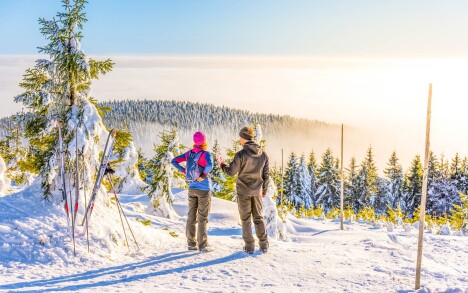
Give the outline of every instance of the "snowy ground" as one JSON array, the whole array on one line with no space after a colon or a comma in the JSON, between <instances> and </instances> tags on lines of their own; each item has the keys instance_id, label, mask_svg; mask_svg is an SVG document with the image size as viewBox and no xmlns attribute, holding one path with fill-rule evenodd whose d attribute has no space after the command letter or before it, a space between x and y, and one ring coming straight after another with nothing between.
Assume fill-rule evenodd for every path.
<instances>
[{"instance_id":1,"label":"snowy ground","mask_svg":"<svg viewBox=\"0 0 468 293\"><path fill-rule=\"evenodd\" d=\"M214 198L210 218L209 241L214 250L204 254L186 251L184 224L186 209L186 190L176 193L175 209L181 218L173 221L146 215L143 208L148 202L146 196L120 196L137 238L142 248L138 253L132 244L130 253L122 243L121 226L116 217L109 217L115 224L115 230L95 231L91 228L92 239L91 254L87 254L85 233L77 232L77 257L72 256L70 240L67 236L65 216L61 216L61 209L46 202L31 207L31 195L25 194L10 195L0 198L0 291L40 292L81 290L85 292L175 292L192 291L241 292L410 292L414 285L414 271L416 255L416 229L408 234L400 227L390 234L385 228L378 229L359 223L346 224L346 231L339 231L337 222L299 219L289 216L288 230L290 242L272 241L270 252L264 255L258 252L251 256L241 252L242 244L236 204ZM422 281L424 292L468 292L468 237L426 234ZM115 242L107 243L97 236L115 232ZM136 218L152 220L149 227L136 222ZM97 214L93 220L106 221ZM110 211L118 212L111 204Z\"/></svg>"}]
</instances>

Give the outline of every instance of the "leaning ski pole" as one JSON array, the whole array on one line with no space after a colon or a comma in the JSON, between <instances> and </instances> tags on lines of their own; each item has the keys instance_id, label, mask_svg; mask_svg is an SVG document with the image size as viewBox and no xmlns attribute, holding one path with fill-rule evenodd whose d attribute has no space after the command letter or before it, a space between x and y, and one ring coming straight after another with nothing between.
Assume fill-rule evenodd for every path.
<instances>
[{"instance_id":1,"label":"leaning ski pole","mask_svg":"<svg viewBox=\"0 0 468 293\"><path fill-rule=\"evenodd\" d=\"M95 200L103 179L105 170L112 152L112 150L115 140L116 132L113 128L108 136L104 150L96 179L89 202L86 208L83 221L81 222L83 226L86 221L89 226L90 219L94 205ZM112 136L112 141L111 139Z\"/></svg>"},{"instance_id":2,"label":"leaning ski pole","mask_svg":"<svg viewBox=\"0 0 468 293\"><path fill-rule=\"evenodd\" d=\"M87 206L86 190L85 173L86 166L84 164L85 164L83 159L83 175L82 173L83 182L83 191L85 206ZM86 220L86 232L87 242L88 254L90 250L89 245L89 230L88 225ZM86 216L85 219L87 220Z\"/></svg>"},{"instance_id":3,"label":"leaning ski pole","mask_svg":"<svg viewBox=\"0 0 468 293\"><path fill-rule=\"evenodd\" d=\"M134 241L139 251L140 249L139 245L135 237L131 227L126 216L124 212L121 204L117 196L115 188L112 182L112 178L110 174L108 173L107 175L113 192L116 200L117 205L124 217L128 227L130 231ZM127 240L127 244L128 246L128 242Z\"/></svg>"},{"instance_id":4,"label":"leaning ski pole","mask_svg":"<svg viewBox=\"0 0 468 293\"><path fill-rule=\"evenodd\" d=\"M60 122L58 125L59 135L59 149L60 167L60 171L62 182L62 198L64 202L64 206L65 212L67 216L67 225L70 235L72 239L74 238L74 234L71 228L70 223L70 211L68 203L67 194L66 184L65 173L64 161L63 150L63 141Z\"/></svg>"},{"instance_id":5,"label":"leaning ski pole","mask_svg":"<svg viewBox=\"0 0 468 293\"><path fill-rule=\"evenodd\" d=\"M75 256L76 256L75 237L75 222L73 214L73 207L74 207L72 194L71 179L72 178L70 178L72 174L71 160L69 152L67 152L69 159L68 169L69 177L68 175L69 190L70 206L72 207L70 211L71 215L72 228L72 232L73 250Z\"/></svg>"},{"instance_id":6,"label":"leaning ski pole","mask_svg":"<svg viewBox=\"0 0 468 293\"><path fill-rule=\"evenodd\" d=\"M130 253L130 249L127 235L125 229L125 228L122 217L122 213L119 207L117 195L116 197L115 189L114 191L114 198L116 199L116 203L120 219L122 227L124 234L125 239L128 250ZM112 187L112 183L111 179L107 173L107 178L109 181Z\"/></svg>"},{"instance_id":7,"label":"leaning ski pole","mask_svg":"<svg viewBox=\"0 0 468 293\"><path fill-rule=\"evenodd\" d=\"M75 162L76 166L75 175L75 204L73 218L73 223L76 224L76 216L78 212L79 204L79 175L78 156L78 127L76 130L75 151L76 155L75 156Z\"/></svg>"}]
</instances>

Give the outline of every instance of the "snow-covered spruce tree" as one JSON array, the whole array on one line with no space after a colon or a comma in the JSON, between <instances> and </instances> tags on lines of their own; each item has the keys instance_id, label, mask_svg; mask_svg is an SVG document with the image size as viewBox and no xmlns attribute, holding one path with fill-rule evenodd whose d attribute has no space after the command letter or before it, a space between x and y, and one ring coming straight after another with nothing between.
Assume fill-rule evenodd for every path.
<instances>
[{"instance_id":1,"label":"snow-covered spruce tree","mask_svg":"<svg viewBox=\"0 0 468 293\"><path fill-rule=\"evenodd\" d=\"M372 148L371 146L367 151L366 156L363 161L360 167L359 175L358 175L360 182L360 187L358 191L357 200L354 207L358 210L360 210L364 207L372 205L373 202L377 201L376 196L378 196L378 179L377 168L375 163Z\"/></svg>"},{"instance_id":2,"label":"snow-covered spruce tree","mask_svg":"<svg viewBox=\"0 0 468 293\"><path fill-rule=\"evenodd\" d=\"M358 201L359 189L360 183L359 185L358 168L357 162L355 157L352 157L349 165L346 171L347 174L345 182L344 203L345 207L349 207L353 209L355 213L359 211L355 208Z\"/></svg>"},{"instance_id":3,"label":"snow-covered spruce tree","mask_svg":"<svg viewBox=\"0 0 468 293\"><path fill-rule=\"evenodd\" d=\"M113 64L111 60L97 61L87 57L81 48L82 32L83 25L86 20L84 10L85 0L63 1L64 12L60 12L53 20L40 19L41 32L49 43L39 49L39 53L48 55L50 59L38 59L34 68L27 69L20 86L24 89L24 93L15 97L15 101L21 103L29 110L25 133L31 150L26 163L40 178L45 197L49 198L58 188L57 169L58 122L63 126L64 148L73 156L78 149L89 163L85 164L88 176L93 176L99 160L99 149L97 143L108 134L103 124L99 113L90 94L90 87L92 80L110 71ZM75 135L77 129L79 137L79 146L75 145Z\"/></svg>"},{"instance_id":4,"label":"snow-covered spruce tree","mask_svg":"<svg viewBox=\"0 0 468 293\"><path fill-rule=\"evenodd\" d=\"M456 194L453 194L451 197L452 202L449 205L450 208L453 204L460 204L459 196L459 192L463 193L467 191L463 190L466 188L466 182L468 181L466 177L465 168L466 163L463 163L467 160L462 160L458 153L457 152L455 156L452 160L452 162L450 168L450 178L452 182L452 184L456 186L457 190Z\"/></svg>"},{"instance_id":5,"label":"snow-covered spruce tree","mask_svg":"<svg viewBox=\"0 0 468 293\"><path fill-rule=\"evenodd\" d=\"M458 188L461 193L466 194L468 193L468 158L466 157L464 157L461 168L462 170L462 176L458 183Z\"/></svg>"},{"instance_id":6,"label":"snow-covered spruce tree","mask_svg":"<svg viewBox=\"0 0 468 293\"><path fill-rule=\"evenodd\" d=\"M390 185L390 183L388 179L380 177L378 177L377 180L377 186L378 190L376 196L374 196L371 200L371 204L374 209L375 213L378 215L384 215L386 212L389 205L388 204L388 197L389 191L388 189Z\"/></svg>"},{"instance_id":7,"label":"snow-covered spruce tree","mask_svg":"<svg viewBox=\"0 0 468 293\"><path fill-rule=\"evenodd\" d=\"M152 206L148 208L155 215L172 219L176 218L177 214L172 207L174 197L172 193L173 181L177 178L181 179L183 174L175 173L173 168L171 162L175 154L179 154L183 146L180 144L177 130L174 129L170 131L164 131L160 134L161 142L154 147L155 154L148 167L151 172L152 176L150 179L150 183L147 187L143 189L148 194Z\"/></svg>"},{"instance_id":8,"label":"snow-covered spruce tree","mask_svg":"<svg viewBox=\"0 0 468 293\"><path fill-rule=\"evenodd\" d=\"M453 204L459 203L459 198L456 181L451 179L451 175L441 171L440 166L441 162L438 161L436 156L431 152L429 157L428 176L428 191L426 208L428 213L434 216L442 216L447 214L452 208Z\"/></svg>"},{"instance_id":9,"label":"snow-covered spruce tree","mask_svg":"<svg viewBox=\"0 0 468 293\"><path fill-rule=\"evenodd\" d=\"M216 193L221 191L221 188L223 183L226 179L221 170L215 159L221 156L221 150L219 144L217 140L216 139L212 148L213 164L213 168L211 172L210 173L210 177L212 181L213 187L214 192Z\"/></svg>"},{"instance_id":10,"label":"snow-covered spruce tree","mask_svg":"<svg viewBox=\"0 0 468 293\"><path fill-rule=\"evenodd\" d=\"M116 182L114 184L116 187L118 193L129 194L141 194L141 191L148 185L141 179L138 168L139 154L132 140L132 136L128 130L123 131L117 131L117 136L121 138L116 143L114 147L117 159L112 161L112 166L115 171L114 177Z\"/></svg>"},{"instance_id":11,"label":"snow-covered spruce tree","mask_svg":"<svg viewBox=\"0 0 468 293\"><path fill-rule=\"evenodd\" d=\"M298 209L303 204L301 196L298 192L299 188L298 189L299 181L299 172L298 170L299 166L296 154L293 152L290 156L285 171L283 187L284 187L284 192L283 199L287 205L289 205Z\"/></svg>"},{"instance_id":12,"label":"snow-covered spruce tree","mask_svg":"<svg viewBox=\"0 0 468 293\"><path fill-rule=\"evenodd\" d=\"M396 153L396 151L393 151L385 169L384 170L385 175L388 180L387 191L386 197L388 206L392 209L396 209L399 205L401 206L403 200L403 171Z\"/></svg>"},{"instance_id":13,"label":"snow-covered spruce tree","mask_svg":"<svg viewBox=\"0 0 468 293\"><path fill-rule=\"evenodd\" d=\"M316 203L317 199L316 195L317 189L317 162L316 160L315 153L312 151L309 156L309 161L307 167L309 172L310 178L310 184L311 188L310 193L311 203L313 207L317 207Z\"/></svg>"},{"instance_id":14,"label":"snow-covered spruce tree","mask_svg":"<svg viewBox=\"0 0 468 293\"><path fill-rule=\"evenodd\" d=\"M149 161L145 156L141 148L138 148L137 151L138 155L137 166L141 180L146 183L149 183L148 177L151 177L152 175L153 174L148 174L149 170L148 171Z\"/></svg>"},{"instance_id":15,"label":"snow-covered spruce tree","mask_svg":"<svg viewBox=\"0 0 468 293\"><path fill-rule=\"evenodd\" d=\"M447 179L442 177L438 177L433 182L428 192L427 199L427 204L426 208L428 214L439 217L447 214L451 211L453 204L458 204L460 201L457 188L453 181Z\"/></svg>"},{"instance_id":16,"label":"snow-covered spruce tree","mask_svg":"<svg viewBox=\"0 0 468 293\"><path fill-rule=\"evenodd\" d=\"M297 194L299 194L301 198L301 206L307 210L313 207L311 195L311 176L308 169L305 157L306 156L302 155L299 162L298 169L298 177Z\"/></svg>"},{"instance_id":17,"label":"snow-covered spruce tree","mask_svg":"<svg viewBox=\"0 0 468 293\"><path fill-rule=\"evenodd\" d=\"M340 202L340 180L339 171L336 164L336 161L333 156L331 149L327 149L322 156L322 161L320 166L318 170L318 174L317 205L321 205L325 213L327 213L333 208L339 206Z\"/></svg>"},{"instance_id":18,"label":"snow-covered spruce tree","mask_svg":"<svg viewBox=\"0 0 468 293\"><path fill-rule=\"evenodd\" d=\"M410 167L409 171L405 174L404 183L404 187L403 187L405 195L405 206L402 207L409 218L419 206L420 204L422 188L423 170L420 157L418 154L413 160Z\"/></svg>"},{"instance_id":19,"label":"snow-covered spruce tree","mask_svg":"<svg viewBox=\"0 0 468 293\"><path fill-rule=\"evenodd\" d=\"M225 180L221 182L221 187L219 192L215 192L215 196L219 198L232 201L237 202L237 195L236 184L237 176L231 176L225 175ZM230 163L234 158L235 154L241 149L241 145L239 141L233 141L231 147L226 150L227 159L225 160Z\"/></svg>"},{"instance_id":20,"label":"snow-covered spruce tree","mask_svg":"<svg viewBox=\"0 0 468 293\"><path fill-rule=\"evenodd\" d=\"M27 155L27 148L23 146L22 139L22 135L23 131L21 121L23 116L25 115L17 114L12 117L12 123L9 128L4 140L0 141L0 155L4 158L7 169L5 173L8 178L10 178L15 186L21 186L25 184L29 184L32 177L25 162Z\"/></svg>"},{"instance_id":21,"label":"snow-covered spruce tree","mask_svg":"<svg viewBox=\"0 0 468 293\"><path fill-rule=\"evenodd\" d=\"M455 184L458 188L458 183L463 176L462 164L462 160L459 155L460 154L456 153L454 158L453 158L451 163L450 166L450 179L454 181Z\"/></svg>"}]
</instances>

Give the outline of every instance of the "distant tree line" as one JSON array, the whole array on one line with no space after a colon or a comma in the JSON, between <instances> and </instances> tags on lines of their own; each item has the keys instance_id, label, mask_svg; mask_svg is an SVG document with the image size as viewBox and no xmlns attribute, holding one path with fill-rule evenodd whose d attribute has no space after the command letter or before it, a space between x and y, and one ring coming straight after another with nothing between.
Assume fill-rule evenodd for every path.
<instances>
[{"instance_id":1,"label":"distant tree line","mask_svg":"<svg viewBox=\"0 0 468 293\"><path fill-rule=\"evenodd\" d=\"M383 172L384 176L379 176L375 161L372 147L369 148L363 161L359 165L353 156L350 161L345 171L344 186L344 197L345 207L350 208L356 213L366 207L372 207L376 214L384 215L389 210L401 209L406 215L411 217L419 207L421 198L423 174L423 167L419 154L413 159L409 168L405 172L400 164L396 152L392 153ZM283 202L297 209L312 209L321 207L326 213L340 205L340 190L341 180L339 164L339 159L334 157L332 152L329 148L322 155L320 165L316 159L316 155L312 152L307 159L305 155L297 156L294 152L290 155L284 175L284 195L282 199L278 197L278 203ZM450 161L443 156L437 156L431 152L429 159L427 211L430 215L439 216L450 214L454 205L461 205L460 193L466 194L468 190L468 158L462 158L457 154ZM280 179L277 174L275 182L280 189Z\"/></svg>"}]
</instances>

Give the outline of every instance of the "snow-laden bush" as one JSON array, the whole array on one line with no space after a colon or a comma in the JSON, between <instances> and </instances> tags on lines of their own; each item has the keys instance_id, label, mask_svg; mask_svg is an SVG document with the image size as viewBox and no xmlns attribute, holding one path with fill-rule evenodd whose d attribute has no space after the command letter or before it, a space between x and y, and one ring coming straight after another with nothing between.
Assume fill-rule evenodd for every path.
<instances>
[{"instance_id":1,"label":"snow-laden bush","mask_svg":"<svg viewBox=\"0 0 468 293\"><path fill-rule=\"evenodd\" d=\"M9 187L9 181L6 177L5 174L6 170L6 166L4 161L2 157L0 157L0 196L5 194L8 191Z\"/></svg>"},{"instance_id":2,"label":"snow-laden bush","mask_svg":"<svg viewBox=\"0 0 468 293\"><path fill-rule=\"evenodd\" d=\"M268 187L267 193L265 198L263 198L263 214L268 236L274 239L288 240L287 234L286 219L282 219L280 216L274 199L273 199L277 191L274 182L270 178L270 183Z\"/></svg>"},{"instance_id":3,"label":"snow-laden bush","mask_svg":"<svg viewBox=\"0 0 468 293\"><path fill-rule=\"evenodd\" d=\"M142 193L142 189L148 185L141 180L137 166L138 157L138 153L133 142L128 146L124 149L118 163L114 165L115 169L115 176L120 178L119 183L117 187L117 192L119 193L136 195Z\"/></svg>"}]
</instances>

